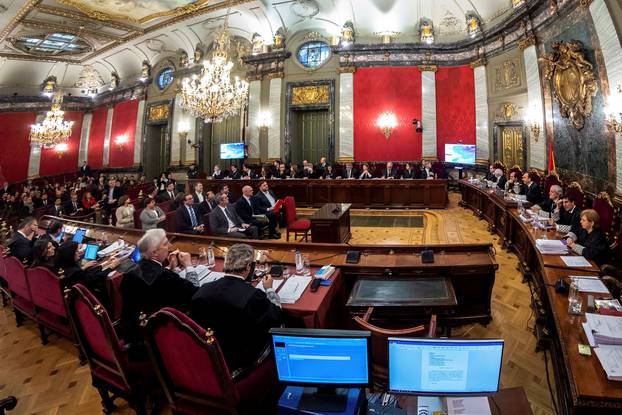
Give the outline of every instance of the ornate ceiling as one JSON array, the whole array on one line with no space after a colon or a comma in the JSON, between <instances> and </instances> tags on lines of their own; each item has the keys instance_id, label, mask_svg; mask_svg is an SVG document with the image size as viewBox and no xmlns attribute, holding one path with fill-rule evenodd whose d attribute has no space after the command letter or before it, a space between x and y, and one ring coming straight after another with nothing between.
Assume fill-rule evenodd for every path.
<instances>
[{"instance_id":1,"label":"ornate ceiling","mask_svg":"<svg viewBox=\"0 0 622 415\"><path fill-rule=\"evenodd\" d=\"M139 74L143 59L153 63L182 49L191 57L197 44L210 45L213 31L221 25L230 2L221 0L11 0L0 1L5 4L5 12L0 7L0 95L5 95L11 87L37 86L48 76L56 76L61 85L71 85L76 81L84 64L92 65L101 75L105 82L109 82L111 72L117 72L122 80ZM232 0L233 8L230 15L230 25L235 35L250 39L256 31L270 44L276 31L283 26L287 40L302 32L317 31L327 37L338 36L344 23L351 20L356 32L356 43L380 43L375 33L386 31L399 32L396 42L418 42L418 21L424 17L432 20L436 33L436 43L450 43L467 39L466 15L471 12L478 16L485 31L503 23L512 12L512 0ZM73 35L84 47L71 50L72 46L64 45L62 52L47 53L57 46L52 43L37 43L38 47L29 47L28 38L49 39L52 33Z\"/></svg>"}]
</instances>

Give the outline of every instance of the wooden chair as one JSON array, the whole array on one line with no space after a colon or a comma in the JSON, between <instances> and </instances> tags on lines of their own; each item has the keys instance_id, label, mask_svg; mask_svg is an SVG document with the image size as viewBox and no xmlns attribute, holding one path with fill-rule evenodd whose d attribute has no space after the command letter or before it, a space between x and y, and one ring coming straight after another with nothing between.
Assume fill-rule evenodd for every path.
<instances>
[{"instance_id":1,"label":"wooden chair","mask_svg":"<svg viewBox=\"0 0 622 415\"><path fill-rule=\"evenodd\" d=\"M173 412L183 414L236 414L240 412L257 413L269 413L262 410L261 406L276 388L274 360L266 353L250 368L230 373L218 343L211 330L205 330L183 313L175 309L166 307L151 316L146 323L145 331L149 352L159 378Z\"/></svg>"},{"instance_id":2,"label":"wooden chair","mask_svg":"<svg viewBox=\"0 0 622 415\"><path fill-rule=\"evenodd\" d=\"M598 214L600 219L599 222L600 227L606 235L609 241L612 242L615 233L614 231L615 211L609 195L607 192L600 192L592 203L592 207Z\"/></svg>"},{"instance_id":3,"label":"wooden chair","mask_svg":"<svg viewBox=\"0 0 622 415\"><path fill-rule=\"evenodd\" d=\"M555 185L561 186L561 182L556 172L555 173L554 171L549 173L546 177L544 181L544 196L548 198L549 191L552 186Z\"/></svg>"},{"instance_id":4,"label":"wooden chair","mask_svg":"<svg viewBox=\"0 0 622 415\"><path fill-rule=\"evenodd\" d=\"M29 285L26 276L23 264L15 257L6 257L4 260L6 270L5 275L8 286L8 291L10 295L17 327L21 326L25 316L36 322L36 318L35 307L33 303Z\"/></svg>"},{"instance_id":5,"label":"wooden chair","mask_svg":"<svg viewBox=\"0 0 622 415\"><path fill-rule=\"evenodd\" d=\"M145 405L147 396L155 389L155 375L149 362L133 362L129 360L128 352L114 330L113 325L105 308L87 288L80 284L76 284L68 291L66 299L72 325L81 348L90 366L93 386L97 389L102 399L103 412L107 414L111 413L115 407L113 402L116 397L123 397L138 414L148 414Z\"/></svg>"},{"instance_id":6,"label":"wooden chair","mask_svg":"<svg viewBox=\"0 0 622 415\"><path fill-rule=\"evenodd\" d=\"M566 190L566 195L573 195L575 199L576 206L580 209L584 209L585 198L584 193L579 183L575 181L572 181Z\"/></svg>"},{"instance_id":7,"label":"wooden chair","mask_svg":"<svg viewBox=\"0 0 622 415\"><path fill-rule=\"evenodd\" d=\"M64 276L58 276L46 268L42 267L26 268L26 276L30 289L32 301L35 307L36 316L39 327L42 344L48 344L48 336L45 329L47 328L73 340L73 335L65 304L63 291L65 287Z\"/></svg>"},{"instance_id":8,"label":"wooden chair","mask_svg":"<svg viewBox=\"0 0 622 415\"><path fill-rule=\"evenodd\" d=\"M304 220L298 220L296 212L296 206L294 198L290 196L286 196L283 202L285 210L285 213L287 224L286 240L289 241L289 237L290 233L294 233L295 240L299 234L303 234L305 242L309 241L308 240L308 236L310 232L311 224L310 220L302 219Z\"/></svg>"},{"instance_id":9,"label":"wooden chair","mask_svg":"<svg viewBox=\"0 0 622 415\"><path fill-rule=\"evenodd\" d=\"M377 390L386 390L388 383L388 337L398 337L421 336L425 331L425 325L419 325L412 327L397 329L382 328L370 323L371 316L375 307L369 307L363 317L354 316L353 321L360 329L370 331L372 335L371 340L371 365L374 387ZM427 337L433 338L436 334L436 315L432 315L430 321L427 333Z\"/></svg>"}]
</instances>

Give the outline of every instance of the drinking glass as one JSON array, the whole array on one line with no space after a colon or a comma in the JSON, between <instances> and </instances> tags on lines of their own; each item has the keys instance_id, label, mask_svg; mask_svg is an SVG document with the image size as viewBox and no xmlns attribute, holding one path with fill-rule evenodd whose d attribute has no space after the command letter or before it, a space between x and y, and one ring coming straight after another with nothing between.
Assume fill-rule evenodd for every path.
<instances>
[{"instance_id":1,"label":"drinking glass","mask_svg":"<svg viewBox=\"0 0 622 415\"><path fill-rule=\"evenodd\" d=\"M205 247L200 247L199 250L198 264L204 265L207 264L207 251Z\"/></svg>"},{"instance_id":2,"label":"drinking glass","mask_svg":"<svg viewBox=\"0 0 622 415\"><path fill-rule=\"evenodd\" d=\"M310 260L308 255L303 255L303 275L310 275L311 272L310 267Z\"/></svg>"}]
</instances>

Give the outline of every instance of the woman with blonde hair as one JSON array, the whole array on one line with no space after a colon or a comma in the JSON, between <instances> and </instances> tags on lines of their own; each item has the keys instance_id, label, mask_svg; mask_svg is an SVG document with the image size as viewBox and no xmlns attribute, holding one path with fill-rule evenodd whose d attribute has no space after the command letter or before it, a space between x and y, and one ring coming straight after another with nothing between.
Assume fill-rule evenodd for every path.
<instances>
[{"instance_id":1,"label":"woman with blonde hair","mask_svg":"<svg viewBox=\"0 0 622 415\"><path fill-rule=\"evenodd\" d=\"M128 195L124 195L119 198L119 206L116 210L116 217L117 221L116 223L116 227L130 229L134 228L134 206L130 202Z\"/></svg>"},{"instance_id":2,"label":"woman with blonde hair","mask_svg":"<svg viewBox=\"0 0 622 415\"><path fill-rule=\"evenodd\" d=\"M594 209L586 209L581 212L580 221L581 228L576 233L572 232L568 232L568 246L576 253L583 256L588 260L592 260L600 266L608 262L611 258L611 252L605 235L599 225L599 215Z\"/></svg>"}]
</instances>

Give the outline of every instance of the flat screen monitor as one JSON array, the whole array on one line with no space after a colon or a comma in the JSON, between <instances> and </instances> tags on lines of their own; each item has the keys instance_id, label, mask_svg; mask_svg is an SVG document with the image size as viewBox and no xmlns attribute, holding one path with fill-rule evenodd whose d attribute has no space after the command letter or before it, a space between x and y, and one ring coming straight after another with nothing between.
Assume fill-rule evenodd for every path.
<instances>
[{"instance_id":1,"label":"flat screen monitor","mask_svg":"<svg viewBox=\"0 0 622 415\"><path fill-rule=\"evenodd\" d=\"M83 242L84 237L86 233L86 229L77 229L72 239L72 241L77 243L80 244Z\"/></svg>"},{"instance_id":2,"label":"flat screen monitor","mask_svg":"<svg viewBox=\"0 0 622 415\"><path fill-rule=\"evenodd\" d=\"M97 254L99 249L99 246L94 244L87 244L84 256L84 259L89 261L98 259L97 258Z\"/></svg>"},{"instance_id":3,"label":"flat screen monitor","mask_svg":"<svg viewBox=\"0 0 622 415\"><path fill-rule=\"evenodd\" d=\"M243 142L241 143L228 143L220 144L220 159L244 159L245 147Z\"/></svg>"},{"instance_id":4,"label":"flat screen monitor","mask_svg":"<svg viewBox=\"0 0 622 415\"><path fill-rule=\"evenodd\" d=\"M499 387L504 341L497 339L478 340L472 339L424 339L388 338L389 390L394 393L429 395L482 395L496 393Z\"/></svg>"},{"instance_id":5,"label":"flat screen monitor","mask_svg":"<svg viewBox=\"0 0 622 415\"><path fill-rule=\"evenodd\" d=\"M449 163L462 164L474 165L476 160L476 145L449 144L445 144L445 162Z\"/></svg>"},{"instance_id":6,"label":"flat screen monitor","mask_svg":"<svg viewBox=\"0 0 622 415\"><path fill-rule=\"evenodd\" d=\"M370 341L370 332L362 331L275 328L271 330L278 380L291 385L308 386L303 394L299 403L299 410L318 410L333 411L345 407L347 400L347 389L338 390L337 388L364 387L369 385L370 371L369 361Z\"/></svg>"}]
</instances>

